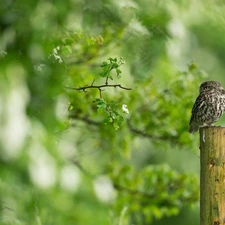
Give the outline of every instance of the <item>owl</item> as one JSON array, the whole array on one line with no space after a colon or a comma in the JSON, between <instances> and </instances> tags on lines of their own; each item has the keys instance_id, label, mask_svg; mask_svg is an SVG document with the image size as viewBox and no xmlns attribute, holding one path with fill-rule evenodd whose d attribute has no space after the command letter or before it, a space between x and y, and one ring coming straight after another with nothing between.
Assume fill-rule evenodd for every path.
<instances>
[{"instance_id":1,"label":"owl","mask_svg":"<svg viewBox=\"0 0 225 225\"><path fill-rule=\"evenodd\" d=\"M196 100L192 109L192 113L189 125L189 133L193 133L199 130L200 127L207 126L213 126L213 122L214 123L219 120L220 116L221 117L225 110L225 91L224 89L219 82L215 81L206 81L201 84L199 90L199 95Z\"/></svg>"}]
</instances>

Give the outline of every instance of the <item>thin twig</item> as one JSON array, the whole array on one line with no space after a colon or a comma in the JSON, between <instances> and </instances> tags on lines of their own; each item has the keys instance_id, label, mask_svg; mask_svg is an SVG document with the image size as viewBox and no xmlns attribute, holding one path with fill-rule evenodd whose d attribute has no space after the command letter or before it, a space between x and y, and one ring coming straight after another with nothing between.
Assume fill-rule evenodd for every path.
<instances>
[{"instance_id":1,"label":"thin twig","mask_svg":"<svg viewBox=\"0 0 225 225\"><path fill-rule=\"evenodd\" d=\"M136 189L131 189L127 187L124 187L118 184L114 183L113 185L115 189L117 189L119 191L124 191L132 195L140 195L144 197L151 198L155 197L155 196L154 194L150 194L146 192L140 191Z\"/></svg>"},{"instance_id":2,"label":"thin twig","mask_svg":"<svg viewBox=\"0 0 225 225\"><path fill-rule=\"evenodd\" d=\"M94 79L91 85L92 87L95 81L95 79Z\"/></svg>"},{"instance_id":3,"label":"thin twig","mask_svg":"<svg viewBox=\"0 0 225 225\"><path fill-rule=\"evenodd\" d=\"M100 98L102 98L102 89L101 88L97 88L99 89Z\"/></svg>"},{"instance_id":4,"label":"thin twig","mask_svg":"<svg viewBox=\"0 0 225 225\"><path fill-rule=\"evenodd\" d=\"M105 84L108 85L108 79L109 77L107 75Z\"/></svg>"},{"instance_id":5,"label":"thin twig","mask_svg":"<svg viewBox=\"0 0 225 225\"><path fill-rule=\"evenodd\" d=\"M98 121L92 120L86 116L79 116L75 114L72 114L68 116L73 119L82 121L89 125L91 125L100 126L102 123L102 121Z\"/></svg>"},{"instance_id":6,"label":"thin twig","mask_svg":"<svg viewBox=\"0 0 225 225\"><path fill-rule=\"evenodd\" d=\"M116 84L112 85L108 84L103 84L105 85L94 85L86 86L78 88L76 88L65 86L64 87L68 89L80 91L86 91L86 89L92 89L90 88L96 89L100 89L104 87L114 87L114 88L118 87L122 89L129 90L133 90L130 88L124 87L120 84Z\"/></svg>"},{"instance_id":7,"label":"thin twig","mask_svg":"<svg viewBox=\"0 0 225 225\"><path fill-rule=\"evenodd\" d=\"M84 168L78 160L73 160L73 162L81 171L82 172L90 178L93 178L91 179L95 178L95 176L89 172L89 171Z\"/></svg>"}]
</instances>

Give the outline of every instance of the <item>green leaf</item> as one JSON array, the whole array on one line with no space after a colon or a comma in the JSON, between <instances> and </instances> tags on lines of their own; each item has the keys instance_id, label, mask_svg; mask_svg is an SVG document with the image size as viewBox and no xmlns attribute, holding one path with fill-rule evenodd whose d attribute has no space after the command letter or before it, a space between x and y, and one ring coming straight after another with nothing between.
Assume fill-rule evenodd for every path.
<instances>
[{"instance_id":1,"label":"green leaf","mask_svg":"<svg viewBox=\"0 0 225 225\"><path fill-rule=\"evenodd\" d=\"M107 77L111 78L109 79L112 80L113 80L113 77L111 75Z\"/></svg>"},{"instance_id":2,"label":"green leaf","mask_svg":"<svg viewBox=\"0 0 225 225\"><path fill-rule=\"evenodd\" d=\"M121 78L121 70L119 68L121 65L125 63L125 62L122 57L118 62L117 58L113 58L109 57L109 59L108 57L109 63L104 61L101 65L102 70L103 71L98 74L102 77L109 77L112 81L113 79L113 74L112 76L111 71L116 70L116 75L118 79Z\"/></svg>"},{"instance_id":3,"label":"green leaf","mask_svg":"<svg viewBox=\"0 0 225 225\"><path fill-rule=\"evenodd\" d=\"M105 112L105 110L107 106L107 105L106 101L102 98L98 98L94 101L93 102L93 103L97 103L97 111L100 115L104 110Z\"/></svg>"},{"instance_id":4,"label":"green leaf","mask_svg":"<svg viewBox=\"0 0 225 225\"><path fill-rule=\"evenodd\" d=\"M113 121L114 120L110 117L112 116L107 116L104 121L104 124L112 123Z\"/></svg>"},{"instance_id":5,"label":"green leaf","mask_svg":"<svg viewBox=\"0 0 225 225\"><path fill-rule=\"evenodd\" d=\"M104 67L108 65L108 63L107 62L103 62L101 66L102 67Z\"/></svg>"},{"instance_id":6,"label":"green leaf","mask_svg":"<svg viewBox=\"0 0 225 225\"><path fill-rule=\"evenodd\" d=\"M121 75L121 70L118 68L116 68L117 78L120 79L121 77L121 76L120 73Z\"/></svg>"},{"instance_id":7,"label":"green leaf","mask_svg":"<svg viewBox=\"0 0 225 225\"><path fill-rule=\"evenodd\" d=\"M113 63L112 65L112 69L118 68L120 66L116 63Z\"/></svg>"},{"instance_id":8,"label":"green leaf","mask_svg":"<svg viewBox=\"0 0 225 225\"><path fill-rule=\"evenodd\" d=\"M124 64L125 64L125 60L121 57L120 56L120 61L121 65Z\"/></svg>"},{"instance_id":9,"label":"green leaf","mask_svg":"<svg viewBox=\"0 0 225 225\"><path fill-rule=\"evenodd\" d=\"M74 106L71 104L70 103L68 110L70 111L74 109Z\"/></svg>"}]
</instances>

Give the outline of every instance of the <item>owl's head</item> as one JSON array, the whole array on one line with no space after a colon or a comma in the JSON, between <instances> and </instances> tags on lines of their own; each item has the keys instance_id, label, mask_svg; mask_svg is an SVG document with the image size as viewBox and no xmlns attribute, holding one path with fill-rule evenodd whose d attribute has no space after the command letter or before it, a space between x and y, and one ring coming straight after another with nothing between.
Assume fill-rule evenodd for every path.
<instances>
[{"instance_id":1,"label":"owl's head","mask_svg":"<svg viewBox=\"0 0 225 225\"><path fill-rule=\"evenodd\" d=\"M225 90L224 89L219 82L215 81L205 81L207 82L203 82L200 86L199 91L200 93L204 93L211 92L209 93L215 92L223 94L225 94Z\"/></svg>"}]
</instances>

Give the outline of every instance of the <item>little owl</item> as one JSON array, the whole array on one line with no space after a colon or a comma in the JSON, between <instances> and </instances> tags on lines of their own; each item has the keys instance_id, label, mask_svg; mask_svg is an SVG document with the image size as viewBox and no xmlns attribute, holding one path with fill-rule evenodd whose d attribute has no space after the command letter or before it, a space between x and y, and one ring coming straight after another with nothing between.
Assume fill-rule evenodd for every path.
<instances>
[{"instance_id":1,"label":"little owl","mask_svg":"<svg viewBox=\"0 0 225 225\"><path fill-rule=\"evenodd\" d=\"M193 107L192 112L192 114L189 125L189 132L192 133L197 132L200 127L207 126L213 126L213 123L219 120L220 116L221 117L225 110L225 91L224 89L219 82L215 81L207 81L203 83L202 83L199 89L199 95L196 100Z\"/></svg>"}]
</instances>

